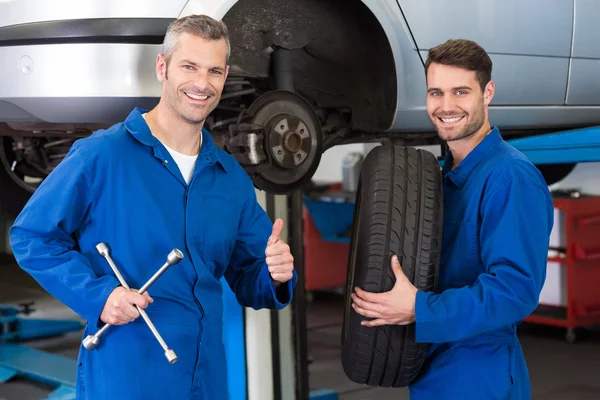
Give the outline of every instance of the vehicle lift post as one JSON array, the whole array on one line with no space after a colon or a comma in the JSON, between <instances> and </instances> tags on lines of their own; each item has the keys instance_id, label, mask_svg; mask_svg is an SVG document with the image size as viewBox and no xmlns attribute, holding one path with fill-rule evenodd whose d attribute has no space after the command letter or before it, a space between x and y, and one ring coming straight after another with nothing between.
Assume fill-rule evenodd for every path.
<instances>
[{"instance_id":1,"label":"vehicle lift post","mask_svg":"<svg viewBox=\"0 0 600 400\"><path fill-rule=\"evenodd\" d=\"M296 400L337 400L339 396L336 392L326 389L309 392L308 357L306 309L304 251L303 228L303 191L299 189L288 195L289 208L290 246L291 251L294 256L294 265L298 278L292 303L295 344L296 378ZM295 89L293 73L293 55L291 50L276 46L273 56L274 67L277 89L289 91L295 93ZM267 194L267 213L272 217L273 209L272 194Z\"/></svg>"}]
</instances>

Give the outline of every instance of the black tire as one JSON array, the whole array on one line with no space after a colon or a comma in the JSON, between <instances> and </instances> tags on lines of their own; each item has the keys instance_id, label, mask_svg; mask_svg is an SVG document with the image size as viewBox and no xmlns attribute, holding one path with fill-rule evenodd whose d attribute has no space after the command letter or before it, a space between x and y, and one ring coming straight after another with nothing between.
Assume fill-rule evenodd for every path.
<instances>
[{"instance_id":1,"label":"black tire","mask_svg":"<svg viewBox=\"0 0 600 400\"><path fill-rule=\"evenodd\" d=\"M355 209L348 268L345 310L342 335L342 363L346 376L354 382L371 386L394 387L407 387L419 374L428 345L415 343L415 325L370 327L361 326L361 321L366 319L352 309L350 295L356 286L372 292L385 292L391 290L396 280L391 268L391 256L398 255L403 271L416 287L424 291L435 291L436 287L442 238L443 201L440 167L434 155L427 151L401 147L379 146L372 150L365 158L360 176Z\"/></svg>"}]
</instances>

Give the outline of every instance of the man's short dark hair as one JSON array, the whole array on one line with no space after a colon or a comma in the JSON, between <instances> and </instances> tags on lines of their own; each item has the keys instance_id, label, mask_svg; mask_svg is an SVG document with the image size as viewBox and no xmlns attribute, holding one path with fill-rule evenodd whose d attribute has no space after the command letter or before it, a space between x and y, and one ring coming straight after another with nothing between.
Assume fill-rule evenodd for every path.
<instances>
[{"instance_id":1,"label":"man's short dark hair","mask_svg":"<svg viewBox=\"0 0 600 400\"><path fill-rule=\"evenodd\" d=\"M430 49L425 66L426 76L430 65L434 63L450 66L458 67L476 72L476 77L483 91L488 82L491 80L492 70L492 62L489 56L483 48L473 41L462 39L453 39Z\"/></svg>"}]
</instances>

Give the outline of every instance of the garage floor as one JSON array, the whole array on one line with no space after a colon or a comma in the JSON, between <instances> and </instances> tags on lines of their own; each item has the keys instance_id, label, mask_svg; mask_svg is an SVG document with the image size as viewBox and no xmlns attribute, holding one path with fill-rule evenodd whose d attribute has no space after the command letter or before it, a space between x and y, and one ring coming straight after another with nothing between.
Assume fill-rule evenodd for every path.
<instances>
[{"instance_id":1,"label":"garage floor","mask_svg":"<svg viewBox=\"0 0 600 400\"><path fill-rule=\"evenodd\" d=\"M580 342L570 345L565 342L565 331L560 329L529 325L521 327L519 336L529 366L532 388L532 400L600 400L600 382L597 377L600 366L600 330L586 331L580 335ZM342 322L343 300L340 296L330 295L316 296L309 310L309 348L315 361L311 368L311 387L331 389L340 392L342 400L409 400L408 391L403 389L371 388L351 383L345 376L339 362L340 348L340 331Z\"/></svg>"},{"instance_id":2,"label":"garage floor","mask_svg":"<svg viewBox=\"0 0 600 400\"><path fill-rule=\"evenodd\" d=\"M521 329L520 339L526 355L531 375L533 400L600 400L600 383L597 379L600 366L600 329L588 332L581 336L581 341L573 345L565 344L563 330L544 327L526 326ZM313 361L310 366L310 385L312 389L325 388L339 391L341 400L399 400L408 399L408 390L372 388L354 384L345 377L339 361L340 347L340 334L343 298L338 295L315 295L314 301L309 304L308 327L309 356ZM18 268L10 257L0 256L0 303L18 303L35 299L36 317L45 318L75 318L74 314L48 295L27 275ZM50 388L21 380L14 380L0 386L0 400L33 400L42 399L50 393ZM32 342L28 346L74 358L81 339L80 331L57 338Z\"/></svg>"}]
</instances>

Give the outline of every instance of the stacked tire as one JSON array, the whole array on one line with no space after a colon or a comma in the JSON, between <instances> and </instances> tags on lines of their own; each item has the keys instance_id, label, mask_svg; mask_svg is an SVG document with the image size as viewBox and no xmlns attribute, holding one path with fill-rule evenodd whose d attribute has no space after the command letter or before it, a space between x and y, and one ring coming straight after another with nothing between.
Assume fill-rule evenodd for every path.
<instances>
[{"instance_id":1,"label":"stacked tire","mask_svg":"<svg viewBox=\"0 0 600 400\"><path fill-rule=\"evenodd\" d=\"M398 255L403 271L417 288L424 291L435 291L438 272L442 234L443 202L441 173L437 158L428 151L411 148L392 146L379 146L372 150L365 159L361 171L354 212L353 233L350 245L345 310L342 335L342 366L348 378L356 383L386 387L406 387L418 376L422 367L428 345L415 342L415 325L370 327L362 326L361 321L368 319L356 313L351 306L351 294L356 286L371 292L386 292L392 289L395 283L395 277L391 268L391 256Z\"/></svg>"}]
</instances>

